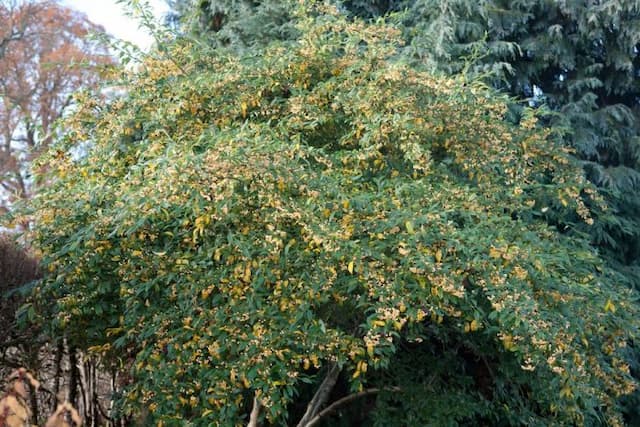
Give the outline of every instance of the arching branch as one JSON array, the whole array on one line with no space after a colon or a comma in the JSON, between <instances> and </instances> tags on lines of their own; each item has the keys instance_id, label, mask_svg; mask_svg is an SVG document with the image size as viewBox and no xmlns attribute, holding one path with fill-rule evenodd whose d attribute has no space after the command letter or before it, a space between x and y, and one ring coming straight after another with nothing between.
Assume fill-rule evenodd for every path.
<instances>
[{"instance_id":1,"label":"arching branch","mask_svg":"<svg viewBox=\"0 0 640 427\"><path fill-rule=\"evenodd\" d=\"M321 411L305 424L303 427L311 427L315 425L324 417L334 412L340 407L360 398L380 393L382 391L393 391L397 392L402 390L398 387L391 387L387 388L373 388L364 390L360 392L348 395L334 402L325 409Z\"/></svg>"},{"instance_id":2,"label":"arching branch","mask_svg":"<svg viewBox=\"0 0 640 427\"><path fill-rule=\"evenodd\" d=\"M306 427L310 419L314 418L326 401L338 378L341 371L341 369L336 362L329 365L327 375L319 387L314 396L307 406L307 409L304 415L297 425L297 427Z\"/></svg>"}]
</instances>

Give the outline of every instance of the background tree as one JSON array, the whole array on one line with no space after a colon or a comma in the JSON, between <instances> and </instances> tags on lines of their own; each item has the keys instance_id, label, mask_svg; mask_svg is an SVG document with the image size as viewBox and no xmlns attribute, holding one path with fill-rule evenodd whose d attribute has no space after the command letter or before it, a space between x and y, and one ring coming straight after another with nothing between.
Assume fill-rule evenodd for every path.
<instances>
[{"instance_id":1,"label":"background tree","mask_svg":"<svg viewBox=\"0 0 640 427\"><path fill-rule=\"evenodd\" d=\"M190 34L205 40L212 46L230 46L238 50L243 50L251 47L267 44L275 40L286 40L296 37L295 23L291 12L293 3L286 1L211 0L168 0L171 11L167 16L167 22L175 28L181 29L185 34Z\"/></svg>"},{"instance_id":2,"label":"background tree","mask_svg":"<svg viewBox=\"0 0 640 427\"><path fill-rule=\"evenodd\" d=\"M93 353L131 358L131 380L123 400L125 410L147 412L146 424L236 425L247 421L308 426L331 415L320 410L329 402L367 402L349 416L381 425L470 424L525 425L622 423L616 398L633 390L624 348L637 329L631 295L598 257L586 237L549 226L545 215L551 208L588 226L593 221L589 207L603 204L578 167L544 129L537 128L534 111L526 110L517 125L506 120L507 101L475 80L440 78L394 61L400 42L397 31L385 26L350 22L329 6L298 12L300 37L240 55L221 46L216 55L185 37L163 47L168 59L150 58L123 83L128 92L113 102L87 97L65 124L69 133L41 161L51 165L51 184L35 200L35 239L49 273L36 291L35 308L55 319L55 326L80 347L90 346ZM72 156L76 141L92 141L83 157Z\"/></svg>"},{"instance_id":3,"label":"background tree","mask_svg":"<svg viewBox=\"0 0 640 427\"><path fill-rule=\"evenodd\" d=\"M89 38L90 32L101 32L102 28L89 22L86 17L53 1L27 0L7 0L0 2L0 18L3 23L0 27L0 215L14 209L17 202L33 197L37 187L32 174L32 160L47 148L57 136L56 121L73 109L73 94L81 88L95 88L100 80L101 68L111 62L106 44ZM62 368L64 348L62 338L51 341L44 324L37 324L25 329L17 327L16 315L21 312L23 318L30 318L33 309L27 304L22 311L17 308L25 302L22 292L36 270L36 261L21 252L13 243L12 236L0 240L0 302L3 336L0 352L3 366L26 367L50 387L54 394L41 401L34 396L30 403L31 411L34 415L33 423L37 424L42 415L49 412L47 405L54 405L57 392L63 389L65 373ZM8 227L19 227L26 224L12 222ZM77 371L75 363L70 365L72 374ZM19 277L23 267L27 268L24 277ZM7 226L7 222L3 216L2 225Z\"/></svg>"},{"instance_id":4,"label":"background tree","mask_svg":"<svg viewBox=\"0 0 640 427\"><path fill-rule=\"evenodd\" d=\"M50 144L56 132L54 123L72 106L72 94L79 89L95 86L99 80L99 67L111 62L106 47L89 39L89 32L102 31L102 28L90 23L85 16L51 1L13 0L0 3L0 18L4 24L0 30L0 184L2 188L0 199L0 209L6 209L17 200L33 196L33 182L31 178L30 161Z\"/></svg>"}]
</instances>

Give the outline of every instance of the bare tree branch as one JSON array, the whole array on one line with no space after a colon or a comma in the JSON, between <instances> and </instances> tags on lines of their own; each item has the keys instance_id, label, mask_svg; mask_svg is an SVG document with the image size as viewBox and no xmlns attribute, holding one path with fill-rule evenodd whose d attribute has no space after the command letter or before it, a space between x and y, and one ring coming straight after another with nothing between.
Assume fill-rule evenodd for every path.
<instances>
[{"instance_id":1,"label":"bare tree branch","mask_svg":"<svg viewBox=\"0 0 640 427\"><path fill-rule=\"evenodd\" d=\"M0 183L0 204L9 209L17 200L31 197L36 189L29 173L31 163L35 157L46 149L58 134L55 123L74 102L71 94L81 87L94 87L99 83L102 66L111 63L106 45L88 40L87 35L92 31L102 31L100 27L89 22L85 16L52 0L0 0L0 94Z\"/></svg>"},{"instance_id":2,"label":"bare tree branch","mask_svg":"<svg viewBox=\"0 0 640 427\"><path fill-rule=\"evenodd\" d=\"M257 391L254 397L253 403L253 407L251 412L249 422L247 426L248 427L258 427L258 422L259 416L261 409L261 404L257 396Z\"/></svg>"},{"instance_id":3,"label":"bare tree branch","mask_svg":"<svg viewBox=\"0 0 640 427\"><path fill-rule=\"evenodd\" d=\"M392 387L383 389L377 388L373 388L349 395L346 396L334 402L316 415L309 421L303 427L311 427L315 425L324 417L330 414L339 408L339 407L351 402L352 401L364 397L377 394L382 391L391 391L398 392L402 390L398 387Z\"/></svg>"},{"instance_id":4,"label":"bare tree branch","mask_svg":"<svg viewBox=\"0 0 640 427\"><path fill-rule=\"evenodd\" d=\"M306 411L304 415L297 425L297 427L303 427L319 412L320 408L324 405L340 374L341 370L337 363L331 363L325 378L319 387L311 401L309 403Z\"/></svg>"}]
</instances>

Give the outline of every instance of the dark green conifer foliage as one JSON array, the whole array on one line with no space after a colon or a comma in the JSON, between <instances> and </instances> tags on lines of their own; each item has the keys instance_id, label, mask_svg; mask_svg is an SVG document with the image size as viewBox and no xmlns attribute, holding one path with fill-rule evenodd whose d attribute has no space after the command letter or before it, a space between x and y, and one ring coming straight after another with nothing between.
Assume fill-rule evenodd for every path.
<instances>
[{"instance_id":1,"label":"dark green conifer foliage","mask_svg":"<svg viewBox=\"0 0 640 427\"><path fill-rule=\"evenodd\" d=\"M277 40L291 39L295 34L295 26L289 13L291 9L287 1L233 0L169 0L168 4L172 9L167 21L183 31L207 40L212 46L232 46L238 49L243 49Z\"/></svg>"}]
</instances>

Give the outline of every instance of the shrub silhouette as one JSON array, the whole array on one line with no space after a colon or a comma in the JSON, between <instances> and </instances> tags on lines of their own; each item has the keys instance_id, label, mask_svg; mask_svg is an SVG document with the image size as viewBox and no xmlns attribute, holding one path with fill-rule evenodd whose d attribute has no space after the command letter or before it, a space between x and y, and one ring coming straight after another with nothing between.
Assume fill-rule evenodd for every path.
<instances>
[{"instance_id":1,"label":"shrub silhouette","mask_svg":"<svg viewBox=\"0 0 640 427\"><path fill-rule=\"evenodd\" d=\"M40 277L40 271L38 265L38 261L33 257L23 248L16 243L12 237L5 235L0 237L0 330L4 331L5 338L3 342L2 346L10 344L15 337L16 325L16 321L15 314L17 310L24 301L22 294L18 292L18 288Z\"/></svg>"}]
</instances>

